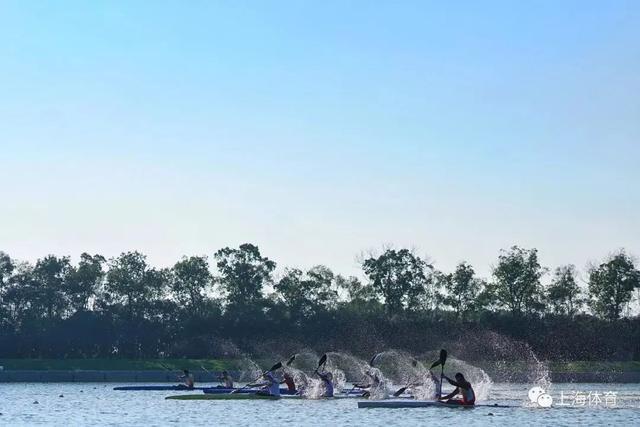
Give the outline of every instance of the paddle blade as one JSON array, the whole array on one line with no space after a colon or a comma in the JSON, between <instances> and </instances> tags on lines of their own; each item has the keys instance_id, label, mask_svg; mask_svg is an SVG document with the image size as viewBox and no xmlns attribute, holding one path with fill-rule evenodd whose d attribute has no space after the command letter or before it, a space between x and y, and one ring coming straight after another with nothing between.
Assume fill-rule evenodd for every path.
<instances>
[{"instance_id":1,"label":"paddle blade","mask_svg":"<svg viewBox=\"0 0 640 427\"><path fill-rule=\"evenodd\" d=\"M413 367L417 367L418 363L419 362L415 359L412 360L412 365Z\"/></svg>"},{"instance_id":2,"label":"paddle blade","mask_svg":"<svg viewBox=\"0 0 640 427\"><path fill-rule=\"evenodd\" d=\"M275 364L267 371L265 372L271 372L281 368L282 366L282 362L279 362Z\"/></svg>"},{"instance_id":3,"label":"paddle blade","mask_svg":"<svg viewBox=\"0 0 640 427\"><path fill-rule=\"evenodd\" d=\"M373 367L376 360L380 354L381 353L376 353L372 358L369 363L369 365Z\"/></svg>"},{"instance_id":4,"label":"paddle blade","mask_svg":"<svg viewBox=\"0 0 640 427\"><path fill-rule=\"evenodd\" d=\"M444 366L445 363L447 359L447 351L443 349L441 349L440 354L440 363Z\"/></svg>"},{"instance_id":5,"label":"paddle blade","mask_svg":"<svg viewBox=\"0 0 640 427\"><path fill-rule=\"evenodd\" d=\"M435 362L430 366L430 369L432 369L440 365L441 361L439 360Z\"/></svg>"},{"instance_id":6,"label":"paddle blade","mask_svg":"<svg viewBox=\"0 0 640 427\"><path fill-rule=\"evenodd\" d=\"M318 364L318 368L319 368L325 364L327 360L327 356L328 355L324 354L323 355L319 360Z\"/></svg>"},{"instance_id":7,"label":"paddle blade","mask_svg":"<svg viewBox=\"0 0 640 427\"><path fill-rule=\"evenodd\" d=\"M408 387L402 387L393 394L394 397L397 397L401 395L405 392Z\"/></svg>"},{"instance_id":8,"label":"paddle blade","mask_svg":"<svg viewBox=\"0 0 640 427\"><path fill-rule=\"evenodd\" d=\"M286 366L290 366L295 360L296 359L296 355L295 354L286 362Z\"/></svg>"}]
</instances>

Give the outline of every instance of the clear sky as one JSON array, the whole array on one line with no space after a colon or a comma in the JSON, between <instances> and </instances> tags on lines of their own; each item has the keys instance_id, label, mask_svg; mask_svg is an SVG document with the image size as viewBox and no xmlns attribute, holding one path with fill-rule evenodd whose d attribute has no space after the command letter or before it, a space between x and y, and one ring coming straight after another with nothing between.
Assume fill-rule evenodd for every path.
<instances>
[{"instance_id":1,"label":"clear sky","mask_svg":"<svg viewBox=\"0 0 640 427\"><path fill-rule=\"evenodd\" d=\"M384 244L414 247L445 271L464 258L486 276L500 249L514 244L538 248L547 267L573 262L580 268L622 246L640 256L640 1L427 2L393 1L8 1L0 1L0 248L18 259L33 260L49 253L77 256L84 251L112 256L133 248L145 252L154 265L168 266L184 254L211 254L218 248L251 241L281 265L308 267L321 262L346 275L357 271L356 255Z\"/></svg>"}]
</instances>

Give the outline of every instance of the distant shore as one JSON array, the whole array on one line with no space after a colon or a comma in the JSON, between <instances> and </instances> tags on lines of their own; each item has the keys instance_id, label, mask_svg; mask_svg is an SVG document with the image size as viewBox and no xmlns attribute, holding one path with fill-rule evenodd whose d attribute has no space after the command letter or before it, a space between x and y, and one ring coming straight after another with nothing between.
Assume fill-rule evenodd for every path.
<instances>
[{"instance_id":1,"label":"distant shore","mask_svg":"<svg viewBox=\"0 0 640 427\"><path fill-rule=\"evenodd\" d=\"M194 373L197 382L208 383L214 382L221 371L225 369L234 372L237 378L241 367L241 361L236 359L160 359L139 360L117 359L0 359L0 383L23 382L113 382L129 383L138 382L176 382L176 375L180 369L189 369ZM550 375L553 382L571 382L640 383L640 362L606 362L578 361L580 362L552 363ZM477 366L483 367L495 382L530 382L526 371L519 369L517 362L507 367L503 366L500 370L494 368L491 363L478 362Z\"/></svg>"}]
</instances>

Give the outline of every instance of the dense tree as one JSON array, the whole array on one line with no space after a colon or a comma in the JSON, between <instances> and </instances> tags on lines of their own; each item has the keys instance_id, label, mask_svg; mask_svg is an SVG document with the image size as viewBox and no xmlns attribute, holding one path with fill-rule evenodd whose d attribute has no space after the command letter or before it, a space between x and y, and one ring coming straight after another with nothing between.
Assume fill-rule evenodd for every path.
<instances>
[{"instance_id":1,"label":"dense tree","mask_svg":"<svg viewBox=\"0 0 640 427\"><path fill-rule=\"evenodd\" d=\"M74 312L80 312L88 310L93 299L102 283L105 273L103 267L106 261L104 257L100 255L91 255L83 253L77 268L73 268L67 278L65 285L65 292L68 296L71 307Z\"/></svg>"},{"instance_id":2,"label":"dense tree","mask_svg":"<svg viewBox=\"0 0 640 427\"><path fill-rule=\"evenodd\" d=\"M0 251L0 328L4 327L4 324L9 322L9 316L10 316L8 304L4 302L6 290L15 267L13 261L8 254Z\"/></svg>"},{"instance_id":3,"label":"dense tree","mask_svg":"<svg viewBox=\"0 0 640 427\"><path fill-rule=\"evenodd\" d=\"M52 320L56 318L66 317L69 313L70 306L69 295L65 290L69 276L72 270L69 257L64 257L60 258L50 255L38 261L32 271L34 290L36 297L35 303L40 309L47 320Z\"/></svg>"},{"instance_id":4,"label":"dense tree","mask_svg":"<svg viewBox=\"0 0 640 427\"><path fill-rule=\"evenodd\" d=\"M596 314L607 319L617 319L621 316L623 309L631 300L634 289L640 288L640 274L633 261L624 251L613 255L606 261L598 266L592 267L589 271L589 283L590 305Z\"/></svg>"},{"instance_id":5,"label":"dense tree","mask_svg":"<svg viewBox=\"0 0 640 427\"><path fill-rule=\"evenodd\" d=\"M122 253L119 257L110 260L108 272L106 278L104 299L107 303L113 305L118 305L126 309L130 317L143 316L146 311L153 303L158 298L163 294L166 284L162 279L162 273L149 267L146 261L146 257L138 251Z\"/></svg>"},{"instance_id":6,"label":"dense tree","mask_svg":"<svg viewBox=\"0 0 640 427\"><path fill-rule=\"evenodd\" d=\"M241 244L239 249L225 248L219 250L215 254L220 275L217 280L225 294L227 303L230 309L242 310L254 305L263 303L263 288L272 283L272 273L276 266L276 263L261 255L257 246L250 244Z\"/></svg>"},{"instance_id":7,"label":"dense tree","mask_svg":"<svg viewBox=\"0 0 640 427\"><path fill-rule=\"evenodd\" d=\"M185 257L180 261L175 264L172 270L171 290L181 306L186 307L192 312L202 315L205 307L205 301L207 297L207 293L212 291L213 277L209 269L209 265L206 257L191 256L193 257Z\"/></svg>"},{"instance_id":8,"label":"dense tree","mask_svg":"<svg viewBox=\"0 0 640 427\"><path fill-rule=\"evenodd\" d=\"M334 308L337 301L337 291L333 288L334 279L334 275L331 270L324 266L315 266L306 273L298 269L287 269L283 277L275 284L274 289L287 308L291 318L298 322L316 315L321 311Z\"/></svg>"},{"instance_id":9,"label":"dense tree","mask_svg":"<svg viewBox=\"0 0 640 427\"><path fill-rule=\"evenodd\" d=\"M559 267L555 270L553 280L547 291L546 298L550 305L552 313L572 316L583 306L582 292L576 281L576 270L574 265L568 265Z\"/></svg>"},{"instance_id":10,"label":"dense tree","mask_svg":"<svg viewBox=\"0 0 640 427\"><path fill-rule=\"evenodd\" d=\"M33 274L33 266L27 263L20 263L15 265L11 270L11 276L5 278L5 283L2 295L2 303L6 317L6 321L13 325L14 328L19 329L22 327L23 320L29 317L35 317L31 312L39 313L36 303L38 299L35 282Z\"/></svg>"},{"instance_id":11,"label":"dense tree","mask_svg":"<svg viewBox=\"0 0 640 427\"><path fill-rule=\"evenodd\" d=\"M8 282L15 267L13 261L7 253L0 251L0 292Z\"/></svg>"},{"instance_id":12,"label":"dense tree","mask_svg":"<svg viewBox=\"0 0 640 427\"><path fill-rule=\"evenodd\" d=\"M425 307L431 303L432 294L430 288L432 281L431 272L432 268L428 263L406 249L395 250L389 249L379 256L366 259L363 264L363 271L370 281L372 287L382 298L385 304L386 311L390 314L399 314L405 309L415 311Z\"/></svg>"},{"instance_id":13,"label":"dense tree","mask_svg":"<svg viewBox=\"0 0 640 427\"><path fill-rule=\"evenodd\" d=\"M508 309L512 315L519 317L524 313L528 314L540 311L544 308L541 300L542 294L540 279L545 271L539 263L536 249L527 250L514 245L507 251L503 250L499 256L498 263L493 269L493 275L494 281L487 286L488 293L494 300L497 306Z\"/></svg>"},{"instance_id":14,"label":"dense tree","mask_svg":"<svg viewBox=\"0 0 640 427\"><path fill-rule=\"evenodd\" d=\"M490 285L477 278L471 266L463 262L450 274L438 274L437 283L444 292L442 303L434 308L433 268L406 249L391 250L363 262L366 281L338 275L320 265L307 271L285 269L276 284L272 279L276 263L261 255L257 247L248 244L236 249L226 248L216 253L216 287L206 257L183 258L170 269L153 269L142 254L130 251L106 262L101 255L82 254L76 265L67 257L46 256L32 264L13 260L6 254L0 253L0 357L199 357L287 351L319 345L368 352L397 346L419 352L429 350L434 342L465 339L465 334L491 330L527 340L541 357L592 358L640 358L640 317L631 317L627 308L640 279L632 258L622 252L589 270L589 303L598 317L586 313L565 318L579 309L582 300L573 266L558 268L545 292L539 282L544 269L538 264L536 252L515 247L501 253ZM460 318L467 323L463 329L455 321ZM537 316L543 312L562 315Z\"/></svg>"},{"instance_id":15,"label":"dense tree","mask_svg":"<svg viewBox=\"0 0 640 427\"><path fill-rule=\"evenodd\" d=\"M442 298L443 302L452 309L458 318L464 319L478 308L478 297L485 287L485 282L475 276L475 272L472 266L464 262L458 265L454 273L438 275L439 287L445 291L445 294Z\"/></svg>"}]
</instances>

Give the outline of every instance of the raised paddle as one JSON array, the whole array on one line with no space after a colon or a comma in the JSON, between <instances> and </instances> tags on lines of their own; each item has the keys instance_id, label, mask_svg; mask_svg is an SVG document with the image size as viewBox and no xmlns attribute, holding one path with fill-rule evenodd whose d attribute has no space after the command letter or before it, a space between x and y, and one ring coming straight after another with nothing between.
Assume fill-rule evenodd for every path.
<instances>
[{"instance_id":1,"label":"raised paddle","mask_svg":"<svg viewBox=\"0 0 640 427\"><path fill-rule=\"evenodd\" d=\"M374 367L373 365L382 353L375 353L369 362L369 366ZM351 394L351 392L357 388L363 389L361 388L363 387L358 387L358 383L355 383L347 393L347 395ZM362 377L363 382L365 378L366 377ZM365 393L368 393L368 391L365 391Z\"/></svg>"},{"instance_id":2,"label":"raised paddle","mask_svg":"<svg viewBox=\"0 0 640 427\"><path fill-rule=\"evenodd\" d=\"M176 374L174 373L178 370L175 369L172 369L165 365L161 363L159 363L160 366L167 371ZM180 376L178 375L175 376L179 379L180 379Z\"/></svg>"},{"instance_id":3,"label":"raised paddle","mask_svg":"<svg viewBox=\"0 0 640 427\"><path fill-rule=\"evenodd\" d=\"M175 372L177 370L173 369L172 369L165 365L161 363L158 364L164 369L171 372Z\"/></svg>"},{"instance_id":4,"label":"raised paddle","mask_svg":"<svg viewBox=\"0 0 640 427\"><path fill-rule=\"evenodd\" d=\"M316 373L322 366L324 371L324 365L326 364L327 360L327 355L325 354L323 354L319 360L318 362L318 366L316 370Z\"/></svg>"},{"instance_id":5,"label":"raised paddle","mask_svg":"<svg viewBox=\"0 0 640 427\"><path fill-rule=\"evenodd\" d=\"M279 363L274 364L270 369L265 371L257 378L252 382L238 389L233 390L228 394L233 394L242 390L249 388L254 384L252 383L258 380L264 375L267 373L274 371L281 368L282 366L282 362L277 362Z\"/></svg>"},{"instance_id":6,"label":"raised paddle","mask_svg":"<svg viewBox=\"0 0 640 427\"><path fill-rule=\"evenodd\" d=\"M204 367L205 366L200 365L200 368L208 374L211 375L213 381L217 380L216 379L215 375Z\"/></svg>"},{"instance_id":7,"label":"raised paddle","mask_svg":"<svg viewBox=\"0 0 640 427\"><path fill-rule=\"evenodd\" d=\"M294 355L290 357L288 361L286 362L286 366L290 366L295 360L296 358L296 354L294 354Z\"/></svg>"},{"instance_id":8,"label":"raised paddle","mask_svg":"<svg viewBox=\"0 0 640 427\"><path fill-rule=\"evenodd\" d=\"M443 349L441 349L439 356L439 360L433 363L430 368L431 369L440 365L441 367L440 385L440 389L438 395L439 396L441 395L442 391L442 382L444 365L445 365L447 357L447 351Z\"/></svg>"},{"instance_id":9,"label":"raised paddle","mask_svg":"<svg viewBox=\"0 0 640 427\"><path fill-rule=\"evenodd\" d=\"M376 353L372 358L369 363L370 366L373 367L376 360L377 360L378 356L380 356L381 353Z\"/></svg>"}]
</instances>

